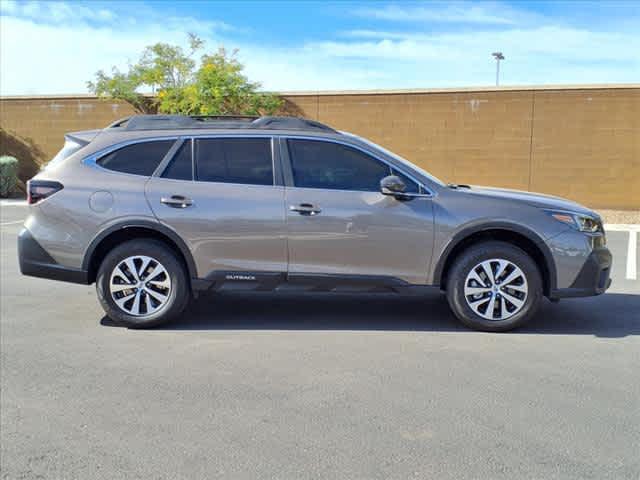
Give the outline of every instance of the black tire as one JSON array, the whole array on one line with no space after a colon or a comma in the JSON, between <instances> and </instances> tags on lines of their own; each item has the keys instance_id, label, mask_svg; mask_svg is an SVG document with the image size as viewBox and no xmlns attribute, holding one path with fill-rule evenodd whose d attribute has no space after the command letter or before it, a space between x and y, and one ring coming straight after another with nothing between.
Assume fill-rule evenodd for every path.
<instances>
[{"instance_id":1,"label":"black tire","mask_svg":"<svg viewBox=\"0 0 640 480\"><path fill-rule=\"evenodd\" d=\"M97 273L96 286L98 298L107 316L117 323L132 328L147 328L164 324L174 319L183 312L190 299L190 291L188 279L185 269L180 259L172 249L162 242L154 239L136 239L120 244L108 253L102 262ZM143 312L139 315L131 315L117 305L112 295L110 288L111 277L114 270L123 260L136 255L151 257L165 269L166 273L162 278L170 277L170 288L166 299L157 310L150 313Z\"/></svg>"},{"instance_id":2,"label":"black tire","mask_svg":"<svg viewBox=\"0 0 640 480\"><path fill-rule=\"evenodd\" d=\"M487 241L469 247L459 255L448 274L446 283L447 299L452 310L458 319L467 326L476 330L494 332L501 332L511 330L524 324L534 316L538 308L543 295L543 286L540 272L537 266L530 256L518 247L508 243L497 241ZM480 315L473 310L467 301L464 290L466 280L472 269L482 262L490 259L504 259L518 267L524 274L528 289L524 302L519 311L504 319L489 319ZM506 304L504 294L500 306L496 307L499 316ZM488 315L488 305L483 313ZM514 304L509 304L509 308L514 308ZM494 316L493 309L490 315Z\"/></svg>"}]
</instances>

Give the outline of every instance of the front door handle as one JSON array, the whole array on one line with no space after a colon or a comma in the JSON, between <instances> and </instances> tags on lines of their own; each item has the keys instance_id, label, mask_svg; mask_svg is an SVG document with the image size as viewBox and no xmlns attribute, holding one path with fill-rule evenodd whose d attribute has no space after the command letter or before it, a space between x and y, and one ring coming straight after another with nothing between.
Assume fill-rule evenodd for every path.
<instances>
[{"instance_id":1,"label":"front door handle","mask_svg":"<svg viewBox=\"0 0 640 480\"><path fill-rule=\"evenodd\" d=\"M290 211L297 212L301 215L314 216L321 213L321 209L309 203L302 203L298 205L290 205Z\"/></svg>"},{"instance_id":2,"label":"front door handle","mask_svg":"<svg viewBox=\"0 0 640 480\"><path fill-rule=\"evenodd\" d=\"M193 205L193 201L186 197L179 195L172 195L170 198L162 197L160 201L164 204L170 207L175 208L185 208Z\"/></svg>"}]
</instances>

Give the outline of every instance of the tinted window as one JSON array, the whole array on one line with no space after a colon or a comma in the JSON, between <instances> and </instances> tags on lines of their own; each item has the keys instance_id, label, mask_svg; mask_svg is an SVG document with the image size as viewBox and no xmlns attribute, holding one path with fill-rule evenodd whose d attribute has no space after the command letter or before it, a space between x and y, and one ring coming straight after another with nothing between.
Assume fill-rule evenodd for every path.
<instances>
[{"instance_id":1,"label":"tinted window","mask_svg":"<svg viewBox=\"0 0 640 480\"><path fill-rule=\"evenodd\" d=\"M117 150L103 157L97 161L98 165L108 169L130 174L149 176L154 172L160 162L173 144L174 140L157 141L143 142L127 146Z\"/></svg>"},{"instance_id":2,"label":"tinted window","mask_svg":"<svg viewBox=\"0 0 640 480\"><path fill-rule=\"evenodd\" d=\"M267 138L238 138L236 139L202 139L196 140L195 148L196 164L196 176L199 181L262 185L273 185L273 169L271 151L271 140Z\"/></svg>"},{"instance_id":3,"label":"tinted window","mask_svg":"<svg viewBox=\"0 0 640 480\"><path fill-rule=\"evenodd\" d=\"M356 149L342 145L328 142L308 140L296 140L292 139L288 142L295 187L330 189L364 191L380 191L380 180L392 172L387 165Z\"/></svg>"},{"instance_id":4,"label":"tinted window","mask_svg":"<svg viewBox=\"0 0 640 480\"><path fill-rule=\"evenodd\" d=\"M163 178L167 178L181 180L193 180L192 165L191 141L189 140L184 142L169 164L164 171L162 175Z\"/></svg>"}]
</instances>

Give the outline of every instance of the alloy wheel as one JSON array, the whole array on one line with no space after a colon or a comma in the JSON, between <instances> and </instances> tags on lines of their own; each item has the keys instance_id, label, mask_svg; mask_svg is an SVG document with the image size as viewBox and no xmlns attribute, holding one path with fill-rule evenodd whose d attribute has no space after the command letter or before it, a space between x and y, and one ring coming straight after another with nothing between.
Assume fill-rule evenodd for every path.
<instances>
[{"instance_id":1,"label":"alloy wheel","mask_svg":"<svg viewBox=\"0 0 640 480\"><path fill-rule=\"evenodd\" d=\"M464 287L464 296L469 307L477 314L486 319L494 321L506 320L519 312L523 307L526 301L528 293L528 286L525 274L517 265L510 261L503 259L491 259L480 262L470 271L465 280Z\"/></svg>"},{"instance_id":2,"label":"alloy wheel","mask_svg":"<svg viewBox=\"0 0 640 480\"><path fill-rule=\"evenodd\" d=\"M171 291L171 279L165 267L157 260L148 256L137 255L124 258L113 270L110 280L110 291L112 298L118 307L128 315L137 316L144 316L154 313L166 305Z\"/></svg>"}]
</instances>

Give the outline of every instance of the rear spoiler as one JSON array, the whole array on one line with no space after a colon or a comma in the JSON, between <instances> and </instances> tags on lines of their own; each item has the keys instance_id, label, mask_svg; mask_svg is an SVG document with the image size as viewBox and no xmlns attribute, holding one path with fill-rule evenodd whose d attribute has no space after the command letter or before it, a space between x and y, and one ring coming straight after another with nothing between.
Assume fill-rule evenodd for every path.
<instances>
[{"instance_id":1,"label":"rear spoiler","mask_svg":"<svg viewBox=\"0 0 640 480\"><path fill-rule=\"evenodd\" d=\"M102 130L100 129L93 130L88 130L84 131L72 132L65 134L65 140L73 142L80 145L84 146L90 143Z\"/></svg>"}]
</instances>

